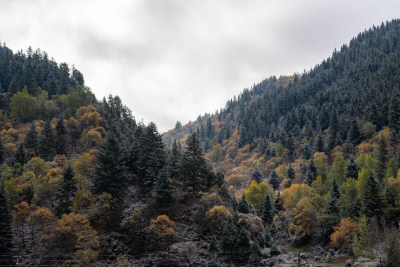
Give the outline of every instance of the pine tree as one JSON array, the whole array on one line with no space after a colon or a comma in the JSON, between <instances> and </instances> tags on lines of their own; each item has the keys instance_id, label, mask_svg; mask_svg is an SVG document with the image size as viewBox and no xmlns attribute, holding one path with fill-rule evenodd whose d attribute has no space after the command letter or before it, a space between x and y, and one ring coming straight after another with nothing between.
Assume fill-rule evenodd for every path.
<instances>
[{"instance_id":1,"label":"pine tree","mask_svg":"<svg viewBox=\"0 0 400 267\"><path fill-rule=\"evenodd\" d=\"M334 179L332 184L330 200L329 198L327 205L324 210L325 215L326 214L329 214L338 215L340 211L338 203L338 201L340 197L340 195L336 179Z\"/></svg>"},{"instance_id":2,"label":"pine tree","mask_svg":"<svg viewBox=\"0 0 400 267\"><path fill-rule=\"evenodd\" d=\"M395 92L390 98L390 102L388 112L388 120L389 126L397 136L399 134L400 120L400 95L399 93L396 89Z\"/></svg>"},{"instance_id":3,"label":"pine tree","mask_svg":"<svg viewBox=\"0 0 400 267\"><path fill-rule=\"evenodd\" d=\"M169 177L169 174L165 166L161 171L155 184L155 194L154 199L156 203L160 206L167 206L172 205L173 201L173 189L171 181Z\"/></svg>"},{"instance_id":4,"label":"pine tree","mask_svg":"<svg viewBox=\"0 0 400 267\"><path fill-rule=\"evenodd\" d=\"M258 168L255 168L251 174L252 181L253 180L257 181L257 183L260 183L262 180L262 174L259 170Z\"/></svg>"},{"instance_id":5,"label":"pine tree","mask_svg":"<svg viewBox=\"0 0 400 267\"><path fill-rule=\"evenodd\" d=\"M61 117L57 120L56 129L56 152L58 155L62 155L65 154L66 150L66 146L67 138L66 136L67 132L64 122L63 118Z\"/></svg>"},{"instance_id":6,"label":"pine tree","mask_svg":"<svg viewBox=\"0 0 400 267\"><path fill-rule=\"evenodd\" d=\"M12 230L11 223L11 216L6 198L3 192L0 187L0 265L10 265L10 266L14 265L13 260Z\"/></svg>"},{"instance_id":7,"label":"pine tree","mask_svg":"<svg viewBox=\"0 0 400 267\"><path fill-rule=\"evenodd\" d=\"M271 203L270 197L268 191L264 199L264 204L262 213L261 218L264 222L268 224L268 225L272 223L273 219L273 209Z\"/></svg>"},{"instance_id":8,"label":"pine tree","mask_svg":"<svg viewBox=\"0 0 400 267\"><path fill-rule=\"evenodd\" d=\"M257 239L254 239L252 244L251 247L251 252L248 263L253 266L259 266L261 262L261 256L262 256L260 247L258 243Z\"/></svg>"},{"instance_id":9,"label":"pine tree","mask_svg":"<svg viewBox=\"0 0 400 267\"><path fill-rule=\"evenodd\" d=\"M124 154L119 141L116 131L113 126L107 133L103 144L100 148L97 158L97 164L96 173L94 181L94 188L97 193L100 194L104 192L110 193L113 197L119 199L122 195L118 193L123 189L124 189L127 183L127 175L126 171Z\"/></svg>"},{"instance_id":10,"label":"pine tree","mask_svg":"<svg viewBox=\"0 0 400 267\"><path fill-rule=\"evenodd\" d=\"M279 185L278 176L275 170L271 173L271 174L269 178L269 181L268 181L270 185L271 185L275 192L279 187Z\"/></svg>"},{"instance_id":11,"label":"pine tree","mask_svg":"<svg viewBox=\"0 0 400 267\"><path fill-rule=\"evenodd\" d=\"M394 267L399 265L400 261L400 244L397 233L393 234L392 235L390 241L389 247L387 251L387 255L386 266L389 267Z\"/></svg>"},{"instance_id":12,"label":"pine tree","mask_svg":"<svg viewBox=\"0 0 400 267\"><path fill-rule=\"evenodd\" d=\"M272 244L271 247L270 251L270 255L273 257L274 256L280 255L281 253L280 249L276 244Z\"/></svg>"},{"instance_id":13,"label":"pine tree","mask_svg":"<svg viewBox=\"0 0 400 267\"><path fill-rule=\"evenodd\" d=\"M208 139L212 139L214 135L214 130L212 124L210 116L207 121L206 128L206 135Z\"/></svg>"},{"instance_id":14,"label":"pine tree","mask_svg":"<svg viewBox=\"0 0 400 267\"><path fill-rule=\"evenodd\" d=\"M312 183L316 180L317 176L317 170L316 168L313 160L311 160L310 164L308 169L306 178L304 182L305 183L311 186Z\"/></svg>"},{"instance_id":15,"label":"pine tree","mask_svg":"<svg viewBox=\"0 0 400 267\"><path fill-rule=\"evenodd\" d=\"M166 164L166 157L164 149L164 144L161 136L158 132L155 123L151 123L141 131L138 138L136 150L137 160L136 164L137 170L137 174L139 182L141 183L143 192L147 193L152 191L159 174L163 168Z\"/></svg>"},{"instance_id":16,"label":"pine tree","mask_svg":"<svg viewBox=\"0 0 400 267\"><path fill-rule=\"evenodd\" d=\"M235 252L237 248L237 241L238 235L236 227L231 216L230 218L229 216L228 220L223 222L221 226L220 237L221 238L220 245L221 250L225 253L228 253Z\"/></svg>"},{"instance_id":17,"label":"pine tree","mask_svg":"<svg viewBox=\"0 0 400 267\"><path fill-rule=\"evenodd\" d=\"M38 133L36 129L36 127L34 123L32 123L26 135L24 142L25 148L27 149L28 153L30 156L34 156L38 155L39 141Z\"/></svg>"},{"instance_id":18,"label":"pine tree","mask_svg":"<svg viewBox=\"0 0 400 267\"><path fill-rule=\"evenodd\" d=\"M289 180L290 178L291 182L294 178L295 180L295 172L291 165L290 165L287 170L287 176Z\"/></svg>"},{"instance_id":19,"label":"pine tree","mask_svg":"<svg viewBox=\"0 0 400 267\"><path fill-rule=\"evenodd\" d=\"M353 158L350 158L349 165L348 163L346 175L345 177L348 178L350 177L356 179L357 181L358 177L358 174L359 168L357 164L355 162Z\"/></svg>"},{"instance_id":20,"label":"pine tree","mask_svg":"<svg viewBox=\"0 0 400 267\"><path fill-rule=\"evenodd\" d=\"M332 150L337 144L338 133L339 125L338 119L335 107L333 107L330 116L329 126L328 137L328 146L329 150Z\"/></svg>"},{"instance_id":21,"label":"pine tree","mask_svg":"<svg viewBox=\"0 0 400 267\"><path fill-rule=\"evenodd\" d=\"M358 125L357 121L354 118L353 120L347 136L351 143L355 146L357 146L361 141L361 132Z\"/></svg>"},{"instance_id":22,"label":"pine tree","mask_svg":"<svg viewBox=\"0 0 400 267\"><path fill-rule=\"evenodd\" d=\"M45 125L41 133L41 136L39 142L39 147L40 157L48 161L52 160L56 154L55 145L55 140L53 131L50 120L47 120Z\"/></svg>"},{"instance_id":23,"label":"pine tree","mask_svg":"<svg viewBox=\"0 0 400 267\"><path fill-rule=\"evenodd\" d=\"M315 147L315 151L318 152L323 152L324 150L324 141L323 136L320 132L316 140Z\"/></svg>"},{"instance_id":24,"label":"pine tree","mask_svg":"<svg viewBox=\"0 0 400 267\"><path fill-rule=\"evenodd\" d=\"M381 217L384 206L384 203L381 191L381 187L375 179L372 173L371 172L365 184L364 193L363 191L361 206L361 210L363 214L369 218L374 217L374 216Z\"/></svg>"},{"instance_id":25,"label":"pine tree","mask_svg":"<svg viewBox=\"0 0 400 267\"><path fill-rule=\"evenodd\" d=\"M186 151L184 153L182 163L182 177L184 177L184 182L189 189L191 191L196 193L203 190L207 190L207 185L210 184L209 180L213 178L211 170L203 156L202 149L201 151L200 144L194 132L193 135L188 139Z\"/></svg>"},{"instance_id":26,"label":"pine tree","mask_svg":"<svg viewBox=\"0 0 400 267\"><path fill-rule=\"evenodd\" d=\"M13 165L17 163L24 165L28 161L24 146L23 146L22 142L14 154L13 159L12 161Z\"/></svg>"},{"instance_id":27,"label":"pine tree","mask_svg":"<svg viewBox=\"0 0 400 267\"><path fill-rule=\"evenodd\" d=\"M56 214L60 218L62 214L66 214L70 213L70 207L72 204L75 193L77 188L74 179L74 172L70 164L64 169L63 174L63 179L61 184L56 194L54 202Z\"/></svg>"},{"instance_id":28,"label":"pine tree","mask_svg":"<svg viewBox=\"0 0 400 267\"><path fill-rule=\"evenodd\" d=\"M1 142L1 137L0 140L0 164L4 163L4 148L2 140Z\"/></svg>"},{"instance_id":29,"label":"pine tree","mask_svg":"<svg viewBox=\"0 0 400 267\"><path fill-rule=\"evenodd\" d=\"M373 256L373 252L370 248L371 239L370 238L371 234L368 227L368 221L366 217L365 216L361 216L358 224L359 226L359 233L355 238L353 242L353 254L357 257L371 257Z\"/></svg>"},{"instance_id":30,"label":"pine tree","mask_svg":"<svg viewBox=\"0 0 400 267\"><path fill-rule=\"evenodd\" d=\"M250 251L250 235L248 227L246 220L243 217L239 222L239 232L237 240L237 245L239 254L242 259L248 259Z\"/></svg>"},{"instance_id":31,"label":"pine tree","mask_svg":"<svg viewBox=\"0 0 400 267\"><path fill-rule=\"evenodd\" d=\"M375 168L376 174L378 181L382 183L383 180L385 176L387 163L388 159L388 146L382 133L381 136L378 141L378 151L376 160L376 164Z\"/></svg>"},{"instance_id":32,"label":"pine tree","mask_svg":"<svg viewBox=\"0 0 400 267\"><path fill-rule=\"evenodd\" d=\"M280 211L284 210L283 207L283 205L282 200L280 196L280 192L278 192L278 193L274 200L274 214L276 214Z\"/></svg>"},{"instance_id":33,"label":"pine tree","mask_svg":"<svg viewBox=\"0 0 400 267\"><path fill-rule=\"evenodd\" d=\"M243 193L241 200L239 201L238 208L238 212L246 214L250 213L249 212L249 206L244 194Z\"/></svg>"},{"instance_id":34,"label":"pine tree","mask_svg":"<svg viewBox=\"0 0 400 267\"><path fill-rule=\"evenodd\" d=\"M211 241L209 247L208 251L212 253L218 253L219 251L217 242L215 236L213 236Z\"/></svg>"},{"instance_id":35,"label":"pine tree","mask_svg":"<svg viewBox=\"0 0 400 267\"><path fill-rule=\"evenodd\" d=\"M172 179L177 179L178 181L181 177L180 176L181 160L182 156L178 148L177 142L176 139L175 139L172 145L172 147L169 159L169 172Z\"/></svg>"}]
</instances>

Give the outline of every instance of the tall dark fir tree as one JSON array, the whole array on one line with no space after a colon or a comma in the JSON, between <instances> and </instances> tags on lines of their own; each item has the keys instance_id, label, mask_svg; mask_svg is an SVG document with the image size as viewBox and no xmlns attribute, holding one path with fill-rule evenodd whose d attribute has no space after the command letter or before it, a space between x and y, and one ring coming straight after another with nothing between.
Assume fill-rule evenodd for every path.
<instances>
[{"instance_id":1,"label":"tall dark fir tree","mask_svg":"<svg viewBox=\"0 0 400 267\"><path fill-rule=\"evenodd\" d=\"M127 171L125 164L125 159L124 155L123 150L119 141L118 134L117 130L112 126L110 130L107 133L104 142L100 148L97 158L97 162L96 173L94 181L94 187L95 191L99 194L103 192L106 192L112 195L115 199L120 199L121 195L120 192L124 189L128 182Z\"/></svg>"},{"instance_id":2,"label":"tall dark fir tree","mask_svg":"<svg viewBox=\"0 0 400 267\"><path fill-rule=\"evenodd\" d=\"M271 204L271 201L269 193L267 192L265 197L264 200L264 204L261 217L262 220L269 225L272 223L274 215L272 214L274 213L273 208Z\"/></svg>"},{"instance_id":3,"label":"tall dark fir tree","mask_svg":"<svg viewBox=\"0 0 400 267\"><path fill-rule=\"evenodd\" d=\"M194 132L187 140L187 146L183 156L182 165L182 176L184 180L185 185L193 192L199 192L207 189L207 187L210 183L210 181L213 177L213 175L210 167L203 156L199 140Z\"/></svg>"},{"instance_id":4,"label":"tall dark fir tree","mask_svg":"<svg viewBox=\"0 0 400 267\"><path fill-rule=\"evenodd\" d=\"M51 125L51 121L47 120L43 129L41 133L41 135L39 143L39 147L40 157L48 161L52 160L56 154L56 150L54 133L53 129Z\"/></svg>"},{"instance_id":5,"label":"tall dark fir tree","mask_svg":"<svg viewBox=\"0 0 400 267\"><path fill-rule=\"evenodd\" d=\"M6 197L5 196L1 188L0 189L0 266L14 266L13 254L12 233L11 220L11 216Z\"/></svg>"},{"instance_id":6,"label":"tall dark fir tree","mask_svg":"<svg viewBox=\"0 0 400 267\"><path fill-rule=\"evenodd\" d=\"M170 179L168 171L166 167L164 167L159 174L159 175L155 183L154 190L154 199L155 203L159 206L169 206L173 204L173 188L172 183Z\"/></svg>"},{"instance_id":7,"label":"tall dark fir tree","mask_svg":"<svg viewBox=\"0 0 400 267\"><path fill-rule=\"evenodd\" d=\"M24 144L28 154L30 158L31 157L38 155L39 151L39 135L36 129L36 125L33 123L31 123L30 128L27 133L25 139Z\"/></svg>"},{"instance_id":8,"label":"tall dark fir tree","mask_svg":"<svg viewBox=\"0 0 400 267\"><path fill-rule=\"evenodd\" d=\"M56 193L54 202L55 210L56 215L60 217L62 214L66 214L70 213L70 208L72 204L75 193L77 189L76 184L73 178L74 178L74 172L70 164L64 169L63 174L63 179Z\"/></svg>"}]
</instances>

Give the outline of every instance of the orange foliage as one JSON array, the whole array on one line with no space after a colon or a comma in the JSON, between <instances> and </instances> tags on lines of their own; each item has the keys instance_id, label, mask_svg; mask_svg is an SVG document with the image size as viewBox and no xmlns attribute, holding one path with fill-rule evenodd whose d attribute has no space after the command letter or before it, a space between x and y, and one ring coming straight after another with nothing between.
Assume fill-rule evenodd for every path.
<instances>
[{"instance_id":1,"label":"orange foliage","mask_svg":"<svg viewBox=\"0 0 400 267\"><path fill-rule=\"evenodd\" d=\"M359 231L359 228L357 222L356 222L350 218L342 218L339 225L334 227L334 232L330 236L331 241L331 245L338 247L351 248L355 237Z\"/></svg>"}]
</instances>

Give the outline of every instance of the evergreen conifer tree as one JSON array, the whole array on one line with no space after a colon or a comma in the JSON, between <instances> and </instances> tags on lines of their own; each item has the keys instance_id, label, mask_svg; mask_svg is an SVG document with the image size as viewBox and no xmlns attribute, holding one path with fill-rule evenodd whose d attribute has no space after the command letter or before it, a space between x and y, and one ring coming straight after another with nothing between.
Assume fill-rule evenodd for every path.
<instances>
[{"instance_id":1,"label":"evergreen conifer tree","mask_svg":"<svg viewBox=\"0 0 400 267\"><path fill-rule=\"evenodd\" d=\"M12 161L13 165L17 163L24 165L28 161L24 146L23 146L22 142L14 154L13 159Z\"/></svg>"},{"instance_id":2,"label":"evergreen conifer tree","mask_svg":"<svg viewBox=\"0 0 400 267\"><path fill-rule=\"evenodd\" d=\"M219 251L217 241L215 237L216 236L213 236L211 241L209 247L208 251L212 253L218 253Z\"/></svg>"},{"instance_id":3,"label":"evergreen conifer tree","mask_svg":"<svg viewBox=\"0 0 400 267\"><path fill-rule=\"evenodd\" d=\"M137 175L139 180L142 185L143 192L149 192L152 190L160 172L166 164L166 157L164 149L164 144L161 136L158 132L155 123L151 123L143 129L138 139L138 143L136 151L137 155Z\"/></svg>"},{"instance_id":4,"label":"evergreen conifer tree","mask_svg":"<svg viewBox=\"0 0 400 267\"><path fill-rule=\"evenodd\" d=\"M348 135L347 137L354 146L357 146L361 141L361 132L358 125L357 121L354 118L351 125L351 126L349 130Z\"/></svg>"},{"instance_id":5,"label":"evergreen conifer tree","mask_svg":"<svg viewBox=\"0 0 400 267\"><path fill-rule=\"evenodd\" d=\"M393 234L392 234L387 252L387 256L386 265L388 267L394 267L399 265L400 261L400 244L397 233Z\"/></svg>"},{"instance_id":6,"label":"evergreen conifer tree","mask_svg":"<svg viewBox=\"0 0 400 267\"><path fill-rule=\"evenodd\" d=\"M355 162L353 158L350 158L350 159L349 163L347 167L346 178L350 178L349 177L353 178L357 180L358 178L358 174L359 168L357 164Z\"/></svg>"},{"instance_id":7,"label":"evergreen conifer tree","mask_svg":"<svg viewBox=\"0 0 400 267\"><path fill-rule=\"evenodd\" d=\"M66 214L70 213L70 207L72 204L75 193L77 188L74 179L74 172L70 164L64 169L63 174L63 179L61 184L56 194L54 203L55 207L56 214L59 218L62 214Z\"/></svg>"},{"instance_id":8,"label":"evergreen conifer tree","mask_svg":"<svg viewBox=\"0 0 400 267\"><path fill-rule=\"evenodd\" d=\"M309 185L311 186L312 183L316 180L317 176L317 170L314 163L314 160L311 160L310 163L307 173L307 174L306 178L304 182Z\"/></svg>"},{"instance_id":9,"label":"evergreen conifer tree","mask_svg":"<svg viewBox=\"0 0 400 267\"><path fill-rule=\"evenodd\" d=\"M333 107L331 111L329 124L328 139L328 146L329 150L332 150L337 144L338 133L339 125L338 118L335 107Z\"/></svg>"},{"instance_id":10,"label":"evergreen conifer tree","mask_svg":"<svg viewBox=\"0 0 400 267\"><path fill-rule=\"evenodd\" d=\"M378 141L378 150L375 169L377 178L380 183L382 183L385 176L387 163L388 159L388 146L384 137L382 133L381 136Z\"/></svg>"},{"instance_id":11,"label":"evergreen conifer tree","mask_svg":"<svg viewBox=\"0 0 400 267\"><path fill-rule=\"evenodd\" d=\"M381 217L384 206L384 203L381 191L381 187L373 176L373 175L371 172L365 184L365 186L363 194L361 200L362 200L361 205L361 212L366 216L369 218L374 217L374 216Z\"/></svg>"},{"instance_id":12,"label":"evergreen conifer tree","mask_svg":"<svg viewBox=\"0 0 400 267\"><path fill-rule=\"evenodd\" d=\"M325 215L326 214L329 214L338 215L340 211L338 203L338 201L340 197L340 195L336 179L334 179L332 184L330 200L329 198L327 205L324 210Z\"/></svg>"},{"instance_id":13,"label":"evergreen conifer tree","mask_svg":"<svg viewBox=\"0 0 400 267\"><path fill-rule=\"evenodd\" d=\"M272 187L275 192L279 187L278 175L277 174L275 170L271 173L271 174L269 178L269 183Z\"/></svg>"},{"instance_id":14,"label":"evergreen conifer tree","mask_svg":"<svg viewBox=\"0 0 400 267\"><path fill-rule=\"evenodd\" d=\"M64 122L63 118L61 117L57 120L56 129L56 152L58 155L62 155L66 153L66 149L67 135L66 137L67 131Z\"/></svg>"},{"instance_id":15,"label":"evergreen conifer tree","mask_svg":"<svg viewBox=\"0 0 400 267\"><path fill-rule=\"evenodd\" d=\"M388 114L388 123L390 128L391 128L395 135L399 135L400 119L400 96L399 92L395 89L395 93L391 96L389 105Z\"/></svg>"},{"instance_id":16,"label":"evergreen conifer tree","mask_svg":"<svg viewBox=\"0 0 400 267\"><path fill-rule=\"evenodd\" d=\"M11 216L6 198L3 192L0 187L0 265L10 266L14 265L13 258L13 254L12 233L11 220Z\"/></svg>"},{"instance_id":17,"label":"evergreen conifer tree","mask_svg":"<svg viewBox=\"0 0 400 267\"><path fill-rule=\"evenodd\" d=\"M289 180L290 178L291 182L295 177L295 172L291 165L290 165L287 170L287 176Z\"/></svg>"},{"instance_id":18,"label":"evergreen conifer tree","mask_svg":"<svg viewBox=\"0 0 400 267\"><path fill-rule=\"evenodd\" d=\"M242 259L248 259L250 251L250 235L248 227L246 220L243 217L239 222L239 232L237 240L238 253Z\"/></svg>"},{"instance_id":19,"label":"evergreen conifer tree","mask_svg":"<svg viewBox=\"0 0 400 267\"><path fill-rule=\"evenodd\" d=\"M104 192L110 193L113 197L117 199L121 197L120 191L126 186L127 182L127 177L124 154L119 142L116 131L113 126L107 133L104 142L100 148L97 158L97 164L96 173L94 181L94 188L97 193L100 194Z\"/></svg>"},{"instance_id":20,"label":"evergreen conifer tree","mask_svg":"<svg viewBox=\"0 0 400 267\"><path fill-rule=\"evenodd\" d=\"M184 178L184 182L191 192L196 192L194 193L207 189L207 185L210 184L209 180L213 178L211 170L203 156L202 149L201 151L200 144L194 132L193 135L188 139L186 151L184 153L182 163L182 175Z\"/></svg>"},{"instance_id":21,"label":"evergreen conifer tree","mask_svg":"<svg viewBox=\"0 0 400 267\"><path fill-rule=\"evenodd\" d=\"M320 132L316 140L315 147L315 151L318 152L323 152L324 150L324 141L323 136Z\"/></svg>"},{"instance_id":22,"label":"evergreen conifer tree","mask_svg":"<svg viewBox=\"0 0 400 267\"><path fill-rule=\"evenodd\" d=\"M243 193L241 200L239 201L238 208L238 212L246 214L250 213L249 212L249 206L244 194Z\"/></svg>"},{"instance_id":23,"label":"evergreen conifer tree","mask_svg":"<svg viewBox=\"0 0 400 267\"><path fill-rule=\"evenodd\" d=\"M262 175L258 168L255 168L252 173L251 176L252 180L254 180L258 183L260 183L262 180Z\"/></svg>"},{"instance_id":24,"label":"evergreen conifer tree","mask_svg":"<svg viewBox=\"0 0 400 267\"><path fill-rule=\"evenodd\" d=\"M270 197L268 191L264 199L264 204L262 213L261 218L263 221L269 225L272 223L273 219L273 209L271 203Z\"/></svg>"},{"instance_id":25,"label":"evergreen conifer tree","mask_svg":"<svg viewBox=\"0 0 400 267\"><path fill-rule=\"evenodd\" d=\"M229 216L228 220L223 222L221 226L220 235L220 246L221 250L225 253L230 253L234 252L237 248L237 239L238 235L236 227L231 216L230 218Z\"/></svg>"},{"instance_id":26,"label":"evergreen conifer tree","mask_svg":"<svg viewBox=\"0 0 400 267\"><path fill-rule=\"evenodd\" d=\"M249 259L249 264L252 266L259 266L261 262L261 256L262 256L260 247L258 243L257 239L254 239L252 244L251 247L251 253Z\"/></svg>"},{"instance_id":27,"label":"evergreen conifer tree","mask_svg":"<svg viewBox=\"0 0 400 267\"><path fill-rule=\"evenodd\" d=\"M24 144L27 151L30 156L35 156L38 154L39 140L38 133L36 129L36 127L34 123L32 123L29 130L28 131L25 138Z\"/></svg>"},{"instance_id":28,"label":"evergreen conifer tree","mask_svg":"<svg viewBox=\"0 0 400 267\"><path fill-rule=\"evenodd\" d=\"M55 140L53 131L50 120L47 120L43 129L41 133L41 136L39 142L39 147L40 157L48 161L52 160L56 154L55 144Z\"/></svg>"},{"instance_id":29,"label":"evergreen conifer tree","mask_svg":"<svg viewBox=\"0 0 400 267\"><path fill-rule=\"evenodd\" d=\"M274 214L277 214L278 212L283 210L283 205L282 200L280 196L280 192L278 192L278 193L274 200Z\"/></svg>"},{"instance_id":30,"label":"evergreen conifer tree","mask_svg":"<svg viewBox=\"0 0 400 267\"><path fill-rule=\"evenodd\" d=\"M0 138L0 164L4 163L4 148L3 143Z\"/></svg>"},{"instance_id":31,"label":"evergreen conifer tree","mask_svg":"<svg viewBox=\"0 0 400 267\"><path fill-rule=\"evenodd\" d=\"M177 142L176 139L175 139L172 145L172 147L169 159L169 172L172 179L176 179L179 180L180 178L180 174L181 160L182 156L178 148Z\"/></svg>"},{"instance_id":32,"label":"evergreen conifer tree","mask_svg":"<svg viewBox=\"0 0 400 267\"><path fill-rule=\"evenodd\" d=\"M171 181L169 177L169 174L165 166L161 171L155 184L155 202L160 206L165 206L172 205L173 199L173 189Z\"/></svg>"}]
</instances>

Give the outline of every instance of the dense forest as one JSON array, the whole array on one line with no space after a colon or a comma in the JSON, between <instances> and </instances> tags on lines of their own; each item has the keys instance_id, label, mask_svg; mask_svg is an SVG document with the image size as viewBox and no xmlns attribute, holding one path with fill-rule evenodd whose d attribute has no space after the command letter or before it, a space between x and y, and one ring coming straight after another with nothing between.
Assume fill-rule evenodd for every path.
<instances>
[{"instance_id":1,"label":"dense forest","mask_svg":"<svg viewBox=\"0 0 400 267\"><path fill-rule=\"evenodd\" d=\"M400 210L399 203L400 197L397 182L400 178L399 122L400 114L400 20L394 20L374 27L361 33L311 70L289 76L271 77L253 86L227 102L225 107L212 114L205 114L183 126L178 120L174 129L163 135L167 146L176 140L182 148L187 137L194 133L198 136L207 159L212 163L214 170L223 173L230 191L240 203L245 201L256 209L256 214L262 218L263 210L262 197L256 201L247 194L254 192L270 192L269 200L279 203L269 221L276 229L280 240L298 247L311 246L319 244L334 248L354 257L385 258L390 244L397 247Z\"/></svg>"},{"instance_id":2,"label":"dense forest","mask_svg":"<svg viewBox=\"0 0 400 267\"><path fill-rule=\"evenodd\" d=\"M400 258L399 228L400 210L400 63L400 20L395 20L363 32L314 68L301 74L268 78L227 102L226 107L212 114L206 114L185 125L177 122L175 129L161 135L154 123L139 123L117 95L98 100L85 84L83 75L76 69L65 63L58 64L41 50L13 53L4 43L0 48L0 265L135 266L265 266L315 263L321 265L348 264L358 266L376 262L395 267Z\"/></svg>"}]
</instances>

